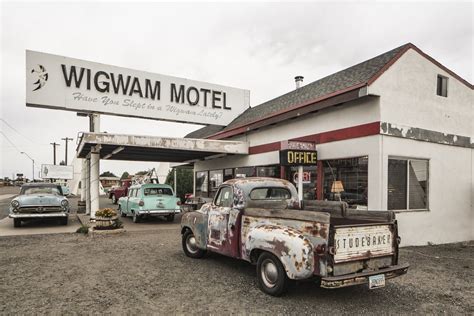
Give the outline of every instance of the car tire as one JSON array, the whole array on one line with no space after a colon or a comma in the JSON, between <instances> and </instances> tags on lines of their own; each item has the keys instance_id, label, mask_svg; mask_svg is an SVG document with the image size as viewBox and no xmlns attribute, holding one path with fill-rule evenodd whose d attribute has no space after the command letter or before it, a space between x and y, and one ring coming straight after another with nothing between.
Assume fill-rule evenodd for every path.
<instances>
[{"instance_id":1,"label":"car tire","mask_svg":"<svg viewBox=\"0 0 474 316\"><path fill-rule=\"evenodd\" d=\"M68 217L65 217L60 219L60 224L66 226L68 223Z\"/></svg>"},{"instance_id":2,"label":"car tire","mask_svg":"<svg viewBox=\"0 0 474 316\"><path fill-rule=\"evenodd\" d=\"M191 230L187 229L185 232L182 236L182 247L185 254L187 256L192 258L199 259L205 256L206 252L206 250L201 249L197 247L195 237Z\"/></svg>"},{"instance_id":3,"label":"car tire","mask_svg":"<svg viewBox=\"0 0 474 316\"><path fill-rule=\"evenodd\" d=\"M21 227L21 219L17 218L15 218L13 219L14 227L16 228Z\"/></svg>"},{"instance_id":4,"label":"car tire","mask_svg":"<svg viewBox=\"0 0 474 316\"><path fill-rule=\"evenodd\" d=\"M259 257L257 263L257 275L258 283L259 287L263 292L272 296L280 296L286 292L288 287L289 281L285 270L281 262L277 257L272 254L268 252L263 252Z\"/></svg>"},{"instance_id":5,"label":"car tire","mask_svg":"<svg viewBox=\"0 0 474 316\"><path fill-rule=\"evenodd\" d=\"M120 205L118 207L118 212L120 213L121 217L126 217L127 216L126 213L123 212Z\"/></svg>"},{"instance_id":6,"label":"car tire","mask_svg":"<svg viewBox=\"0 0 474 316\"><path fill-rule=\"evenodd\" d=\"M140 222L140 218L139 215L137 215L133 210L132 213L133 211L133 216L132 220L134 223L138 223Z\"/></svg>"},{"instance_id":7,"label":"car tire","mask_svg":"<svg viewBox=\"0 0 474 316\"><path fill-rule=\"evenodd\" d=\"M112 204L117 204L117 199L114 193L111 198L112 200Z\"/></svg>"},{"instance_id":8,"label":"car tire","mask_svg":"<svg viewBox=\"0 0 474 316\"><path fill-rule=\"evenodd\" d=\"M171 214L166 216L166 221L169 222L173 222L174 220L175 214Z\"/></svg>"}]
</instances>

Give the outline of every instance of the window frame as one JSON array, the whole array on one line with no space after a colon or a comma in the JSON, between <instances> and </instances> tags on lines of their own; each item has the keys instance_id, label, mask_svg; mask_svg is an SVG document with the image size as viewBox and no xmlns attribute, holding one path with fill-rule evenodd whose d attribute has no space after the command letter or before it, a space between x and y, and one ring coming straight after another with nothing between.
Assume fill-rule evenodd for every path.
<instances>
[{"instance_id":1,"label":"window frame","mask_svg":"<svg viewBox=\"0 0 474 316\"><path fill-rule=\"evenodd\" d=\"M403 157L400 156L388 156L387 163L387 188L386 193L387 191L387 197L386 202L387 210L392 211L396 213L411 212L430 212L430 205L429 201L430 197L430 174L431 176L430 167L430 159L428 158ZM390 159L395 160L402 160L407 162L406 169L406 175L407 179L406 184L406 209L396 209L388 210L388 185L389 181L388 176L388 165ZM422 161L427 163L427 168L426 170L427 174L426 200L426 207L419 209L411 209L410 206L410 165L411 161Z\"/></svg>"},{"instance_id":2,"label":"window frame","mask_svg":"<svg viewBox=\"0 0 474 316\"><path fill-rule=\"evenodd\" d=\"M255 201L286 201L292 198L292 194L290 190L284 187L276 186L263 186L261 187L256 187L254 188L250 191L248 196L250 200ZM265 199L267 198L261 199L256 199L252 198L252 192L253 192L261 189L268 189L266 190L273 189L271 190L276 189L283 190L287 192L289 196L289 198L285 199Z\"/></svg>"},{"instance_id":3,"label":"window frame","mask_svg":"<svg viewBox=\"0 0 474 316\"><path fill-rule=\"evenodd\" d=\"M229 189L230 187L230 200L233 201L233 191L232 186L228 185L221 185L218 189L215 195L213 202L214 205L220 207L225 207L218 204L217 203L218 199L219 199L221 194L224 189ZM233 207L233 203L230 204L232 205L227 208L231 208Z\"/></svg>"},{"instance_id":4,"label":"window frame","mask_svg":"<svg viewBox=\"0 0 474 316\"><path fill-rule=\"evenodd\" d=\"M437 74L436 87L436 95L438 96L447 98L448 96L448 90L449 78L440 74ZM445 96L443 93L443 80L447 81L446 82L446 87ZM441 86L439 86L440 81L441 79Z\"/></svg>"}]
</instances>

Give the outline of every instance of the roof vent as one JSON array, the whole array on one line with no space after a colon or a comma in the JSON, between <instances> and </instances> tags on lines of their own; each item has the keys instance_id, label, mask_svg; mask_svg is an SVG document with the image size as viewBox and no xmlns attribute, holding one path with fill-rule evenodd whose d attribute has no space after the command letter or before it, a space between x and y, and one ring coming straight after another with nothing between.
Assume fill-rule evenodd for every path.
<instances>
[{"instance_id":1,"label":"roof vent","mask_svg":"<svg viewBox=\"0 0 474 316\"><path fill-rule=\"evenodd\" d=\"M296 89L300 88L302 85L304 77L302 76L296 76L295 79Z\"/></svg>"}]
</instances>

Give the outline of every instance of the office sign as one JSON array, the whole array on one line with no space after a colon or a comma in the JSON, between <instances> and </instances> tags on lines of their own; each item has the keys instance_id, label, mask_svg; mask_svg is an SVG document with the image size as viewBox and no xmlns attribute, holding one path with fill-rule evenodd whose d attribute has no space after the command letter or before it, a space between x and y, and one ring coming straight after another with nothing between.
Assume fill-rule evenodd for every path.
<instances>
[{"instance_id":1,"label":"office sign","mask_svg":"<svg viewBox=\"0 0 474 316\"><path fill-rule=\"evenodd\" d=\"M283 165L292 166L311 165L315 165L317 162L317 151L293 150L288 149L286 150L280 150L280 164Z\"/></svg>"},{"instance_id":2,"label":"office sign","mask_svg":"<svg viewBox=\"0 0 474 316\"><path fill-rule=\"evenodd\" d=\"M42 164L41 169L41 178L46 179L63 179L68 180L73 179L73 166L71 165L58 165Z\"/></svg>"},{"instance_id":3,"label":"office sign","mask_svg":"<svg viewBox=\"0 0 474 316\"><path fill-rule=\"evenodd\" d=\"M92 62L33 51L26 51L26 106L35 107L132 117L200 124L227 125L236 117L249 107L250 91L208 83L141 71Z\"/></svg>"}]
</instances>

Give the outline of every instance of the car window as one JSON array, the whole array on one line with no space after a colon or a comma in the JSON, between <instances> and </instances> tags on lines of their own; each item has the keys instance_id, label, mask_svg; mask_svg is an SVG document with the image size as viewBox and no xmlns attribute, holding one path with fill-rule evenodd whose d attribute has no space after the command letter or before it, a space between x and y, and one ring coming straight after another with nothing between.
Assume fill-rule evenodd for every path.
<instances>
[{"instance_id":1,"label":"car window","mask_svg":"<svg viewBox=\"0 0 474 316\"><path fill-rule=\"evenodd\" d=\"M219 191L215 204L218 206L225 207L232 207L233 196L232 195L232 187L228 186L224 187L222 187Z\"/></svg>"},{"instance_id":2,"label":"car window","mask_svg":"<svg viewBox=\"0 0 474 316\"><path fill-rule=\"evenodd\" d=\"M251 191L250 195L250 199L253 200L284 200L289 199L291 198L291 194L289 190L285 188L275 187L264 187L262 188L256 188Z\"/></svg>"},{"instance_id":3,"label":"car window","mask_svg":"<svg viewBox=\"0 0 474 316\"><path fill-rule=\"evenodd\" d=\"M27 195L36 194L49 194L62 195L62 193L59 187L53 186L38 186L36 187L26 187L21 190L21 194Z\"/></svg>"},{"instance_id":4,"label":"car window","mask_svg":"<svg viewBox=\"0 0 474 316\"><path fill-rule=\"evenodd\" d=\"M133 197L135 193L135 189L130 189L132 190L129 190L128 194L129 192L128 196L130 197Z\"/></svg>"},{"instance_id":5,"label":"car window","mask_svg":"<svg viewBox=\"0 0 474 316\"><path fill-rule=\"evenodd\" d=\"M171 189L169 188L163 187L165 188L145 188L144 191L144 195L147 196L166 195L173 195L173 193Z\"/></svg>"}]
</instances>

